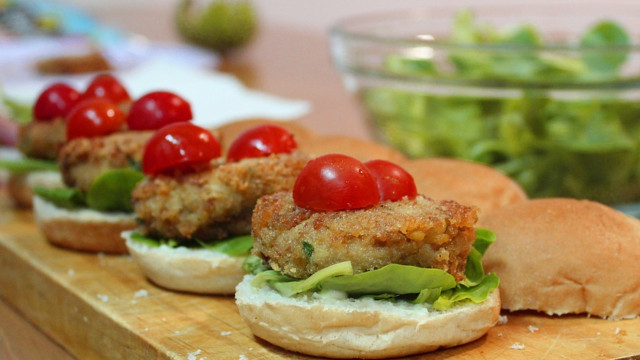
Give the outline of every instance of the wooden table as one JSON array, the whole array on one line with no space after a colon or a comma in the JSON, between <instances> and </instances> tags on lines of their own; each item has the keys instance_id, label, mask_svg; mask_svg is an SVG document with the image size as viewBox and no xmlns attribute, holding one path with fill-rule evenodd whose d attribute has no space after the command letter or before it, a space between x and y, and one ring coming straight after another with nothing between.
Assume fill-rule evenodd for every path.
<instances>
[{"instance_id":1,"label":"wooden table","mask_svg":"<svg viewBox=\"0 0 640 360\"><path fill-rule=\"evenodd\" d=\"M237 359L242 357L268 359L298 357L254 338L238 319L232 299L168 293L145 282L136 266L126 257L102 257L73 253L51 247L42 238L33 225L31 213L10 211L6 199L0 194L0 234L8 234L11 239L0 242L4 255L8 251L21 256L0 258L3 271L0 284L10 284L11 289L3 288L5 300L0 303L0 359L85 359L187 359L214 358ZM368 137L366 128L358 113L355 104L342 87L339 76L332 68L326 38L275 27L266 27L250 47L226 60L220 69L236 75L249 86L284 97L304 99L312 102L313 111L299 121L318 132L345 134L358 137ZM541 359L588 358L605 359L640 352L640 320L615 322L579 317L552 318L530 313L509 315L509 322L492 330L487 337L465 346L424 356L431 359L443 359L455 356L465 359L492 358L537 358ZM171 297L170 304L181 303L174 312L150 313L132 302L150 301L150 309L166 308L166 298ZM33 265L53 271L51 275L20 278L20 274L34 274ZM51 308L50 301L59 304L58 311L38 312L37 309ZM101 288L99 277L86 278L98 275L114 286L107 289ZM197 343L183 331L198 333L207 332L207 336L196 335ZM81 289L82 296L72 295L66 288ZM74 356L51 340L50 336L70 349ZM146 290L146 295L135 298L138 290ZM111 333L114 323L122 325ZM32 293L24 291L36 285ZM215 313L220 309L228 309L223 313ZM43 333L31 321L44 329ZM178 322L169 324L168 319ZM106 355L99 350L108 350Z\"/></svg>"}]
</instances>

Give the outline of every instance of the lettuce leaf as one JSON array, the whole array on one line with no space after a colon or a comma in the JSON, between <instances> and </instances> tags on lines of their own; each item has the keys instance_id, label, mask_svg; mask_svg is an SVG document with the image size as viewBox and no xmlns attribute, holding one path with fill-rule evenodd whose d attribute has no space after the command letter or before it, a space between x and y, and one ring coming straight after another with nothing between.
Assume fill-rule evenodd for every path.
<instances>
[{"instance_id":1,"label":"lettuce leaf","mask_svg":"<svg viewBox=\"0 0 640 360\"><path fill-rule=\"evenodd\" d=\"M208 242L196 239L194 243L184 244L174 239L160 239L149 237L137 232L133 232L130 237L132 241L140 242L152 247L159 247L162 245L168 246L174 248L181 246L192 248L203 248L219 252L231 256L242 256L248 254L254 241L250 235L238 236L225 239Z\"/></svg>"},{"instance_id":2,"label":"lettuce leaf","mask_svg":"<svg viewBox=\"0 0 640 360\"><path fill-rule=\"evenodd\" d=\"M9 111L13 120L20 124L24 124L28 123L32 121L32 107L28 105L6 98L2 100L4 105Z\"/></svg>"},{"instance_id":3,"label":"lettuce leaf","mask_svg":"<svg viewBox=\"0 0 640 360\"><path fill-rule=\"evenodd\" d=\"M253 239L251 235L244 235L213 242L204 242L197 240L200 245L205 248L223 253L232 256L238 256L247 255L251 249L253 245Z\"/></svg>"},{"instance_id":4,"label":"lettuce leaf","mask_svg":"<svg viewBox=\"0 0 640 360\"><path fill-rule=\"evenodd\" d=\"M343 291L352 296L391 293L399 295L420 293L423 289L433 289L437 288L445 290L450 289L456 286L456 281L452 275L439 269L422 268L413 266L390 264L379 269L353 275L328 278L320 283L323 289L329 289Z\"/></svg>"},{"instance_id":5,"label":"lettuce leaf","mask_svg":"<svg viewBox=\"0 0 640 360\"><path fill-rule=\"evenodd\" d=\"M324 288L323 282L327 279L353 274L353 269L350 261L335 264L320 270L303 280L283 282L272 282L271 285L280 293L285 296L291 296L300 293L312 290L316 290Z\"/></svg>"},{"instance_id":6,"label":"lettuce leaf","mask_svg":"<svg viewBox=\"0 0 640 360\"><path fill-rule=\"evenodd\" d=\"M144 176L141 172L128 168L123 169L115 169L106 171L95 180L90 187L86 195L78 189L74 188L47 188L37 187L33 189L34 193L57 206L68 209L76 209L87 208L99 211L112 212L122 212L131 213L133 210L131 203L131 194L135 186Z\"/></svg>"},{"instance_id":7,"label":"lettuce leaf","mask_svg":"<svg viewBox=\"0 0 640 360\"><path fill-rule=\"evenodd\" d=\"M120 211L129 213L133 211L131 200L131 194L137 183L143 179L144 175L142 172L127 168L122 169L115 169L106 171L94 180L87 193L87 204L90 208L101 211Z\"/></svg>"},{"instance_id":8,"label":"lettuce leaf","mask_svg":"<svg viewBox=\"0 0 640 360\"><path fill-rule=\"evenodd\" d=\"M80 190L73 188L54 188L34 187L32 190L35 194L58 207L68 209L77 209L86 207L86 197Z\"/></svg>"},{"instance_id":9,"label":"lettuce leaf","mask_svg":"<svg viewBox=\"0 0 640 360\"><path fill-rule=\"evenodd\" d=\"M481 281L475 285L470 287L460 284L454 289L445 292L436 299L433 303L433 307L438 310L445 310L453 307L456 303L466 301L464 300L469 300L475 303L479 303L487 299L488 294L499 286L499 278L493 272L483 277Z\"/></svg>"},{"instance_id":10,"label":"lettuce leaf","mask_svg":"<svg viewBox=\"0 0 640 360\"><path fill-rule=\"evenodd\" d=\"M465 301L480 302L486 300L490 292L498 287L500 279L494 274L485 275L481 262L482 256L486 250L495 240L495 236L491 231L484 229L476 229L476 239L472 252L473 256L467 259L466 279L457 285L453 276L442 270L395 264L390 264L379 269L353 275L351 263L347 261L329 266L302 280L296 279L274 270L261 271L266 266L258 257L251 257L251 262L247 259L244 268L256 274L250 285L258 288L268 285L284 296L292 296L300 293L327 290L341 291L352 297L368 297L390 301L402 298L416 304L427 303L432 304L438 310L444 310Z\"/></svg>"},{"instance_id":11,"label":"lettuce leaf","mask_svg":"<svg viewBox=\"0 0 640 360\"><path fill-rule=\"evenodd\" d=\"M173 248L178 247L179 243L173 239L156 239L149 237L137 232L133 232L130 236L130 240L138 242L143 243L151 247L159 247L163 245Z\"/></svg>"},{"instance_id":12,"label":"lettuce leaf","mask_svg":"<svg viewBox=\"0 0 640 360\"><path fill-rule=\"evenodd\" d=\"M25 159L13 160L0 160L0 168L5 169L10 172L16 174L22 174L37 171L58 171L58 166L55 161L45 160L30 158L23 158Z\"/></svg>"}]
</instances>

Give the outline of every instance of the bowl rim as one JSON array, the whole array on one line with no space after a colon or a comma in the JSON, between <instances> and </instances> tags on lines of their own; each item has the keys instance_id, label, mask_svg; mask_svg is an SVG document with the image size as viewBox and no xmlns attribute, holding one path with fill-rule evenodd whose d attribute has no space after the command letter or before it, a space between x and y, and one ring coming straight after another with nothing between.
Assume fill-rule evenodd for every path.
<instances>
[{"instance_id":1,"label":"bowl rim","mask_svg":"<svg viewBox=\"0 0 640 360\"><path fill-rule=\"evenodd\" d=\"M629 33L631 43L624 45L582 45L578 43L564 43L548 41L538 45L531 45L511 43L475 43L471 44L459 43L446 40L440 40L429 34L417 34L413 37L371 34L366 31L350 30L349 28L355 25L368 24L384 21L395 21L428 19L431 9L418 8L383 12L372 12L349 16L341 19L334 23L329 29L330 37L362 42L385 43L401 46L427 46L438 49L507 51L505 50L548 51L564 51L579 52L583 51L606 52L614 51L621 52L640 51L640 42L633 42L635 33ZM452 10L452 14L467 10L473 11L473 9L463 9ZM606 21L611 19L603 18L596 21Z\"/></svg>"}]
</instances>

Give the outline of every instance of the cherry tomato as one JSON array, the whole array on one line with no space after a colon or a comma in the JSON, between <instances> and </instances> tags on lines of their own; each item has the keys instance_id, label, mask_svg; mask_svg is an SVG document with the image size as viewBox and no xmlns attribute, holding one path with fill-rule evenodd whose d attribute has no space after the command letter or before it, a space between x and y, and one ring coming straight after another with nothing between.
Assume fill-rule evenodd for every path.
<instances>
[{"instance_id":1,"label":"cherry tomato","mask_svg":"<svg viewBox=\"0 0 640 360\"><path fill-rule=\"evenodd\" d=\"M297 144L290 132L280 126L274 125L267 124L254 127L245 131L238 136L231 145L227 157L227 161L238 161L245 158L265 157L271 154L290 153L297 148Z\"/></svg>"},{"instance_id":2,"label":"cherry tomato","mask_svg":"<svg viewBox=\"0 0 640 360\"><path fill-rule=\"evenodd\" d=\"M37 99L33 109L33 116L36 121L48 121L58 117L63 117L67 115L74 105L75 105L79 102L80 94L74 89L68 85L63 83L55 83L44 90Z\"/></svg>"},{"instance_id":3,"label":"cherry tomato","mask_svg":"<svg viewBox=\"0 0 640 360\"><path fill-rule=\"evenodd\" d=\"M100 98L95 98L81 101L72 109L67 117L66 126L67 139L70 140L80 137L91 137L104 136L120 130L123 126L125 122L125 115L116 104L106 99Z\"/></svg>"},{"instance_id":4,"label":"cherry tomato","mask_svg":"<svg viewBox=\"0 0 640 360\"><path fill-rule=\"evenodd\" d=\"M190 104L182 98L177 95L170 92L160 91L149 93L136 100L132 105L127 118L127 122L131 130L152 130L159 129L169 124L177 122L183 122L191 120L193 117Z\"/></svg>"},{"instance_id":5,"label":"cherry tomato","mask_svg":"<svg viewBox=\"0 0 640 360\"><path fill-rule=\"evenodd\" d=\"M329 211L365 208L379 203L379 195L376 181L363 163L349 156L338 154L329 154L317 158L308 162L299 175L295 183L293 191L293 198L296 205L307 209Z\"/></svg>"},{"instance_id":6,"label":"cherry tomato","mask_svg":"<svg viewBox=\"0 0 640 360\"><path fill-rule=\"evenodd\" d=\"M406 196L410 199L417 197L417 189L413 177L405 170L401 167L391 162L384 160L374 160L363 163L376 179L380 195L380 200L389 200L394 201L399 200Z\"/></svg>"},{"instance_id":7,"label":"cherry tomato","mask_svg":"<svg viewBox=\"0 0 640 360\"><path fill-rule=\"evenodd\" d=\"M93 98L106 98L117 104L131 100L130 97L124 86L113 75L107 74L100 74L94 77L81 97L83 100Z\"/></svg>"},{"instance_id":8,"label":"cherry tomato","mask_svg":"<svg viewBox=\"0 0 640 360\"><path fill-rule=\"evenodd\" d=\"M143 172L149 175L153 175L174 170L187 171L195 166L206 163L220 156L221 152L221 147L216 137L207 130L187 122L181 122L168 125L157 131L155 133L146 144L143 156L142 165Z\"/></svg>"}]
</instances>

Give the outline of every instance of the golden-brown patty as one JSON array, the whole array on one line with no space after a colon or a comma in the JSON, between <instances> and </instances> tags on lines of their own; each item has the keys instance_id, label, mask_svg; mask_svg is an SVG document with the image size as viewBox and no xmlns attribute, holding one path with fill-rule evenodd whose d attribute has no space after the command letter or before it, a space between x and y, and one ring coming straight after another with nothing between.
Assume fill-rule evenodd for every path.
<instances>
[{"instance_id":1,"label":"golden-brown patty","mask_svg":"<svg viewBox=\"0 0 640 360\"><path fill-rule=\"evenodd\" d=\"M136 164L140 164L146 143L154 131L122 131L107 136L90 138L77 138L67 143L60 152L58 160L65 184L71 187L75 187L86 193L96 178L109 169L126 168Z\"/></svg>"},{"instance_id":2,"label":"golden-brown patty","mask_svg":"<svg viewBox=\"0 0 640 360\"><path fill-rule=\"evenodd\" d=\"M264 195L292 188L297 176L309 159L307 155L295 150L292 154L276 154L266 157L244 159L238 162L224 163L215 163L213 167L207 170L175 176L160 175L148 178L139 183L132 195L135 212L149 235L163 238L215 240L234 235L249 233L251 212L258 198Z\"/></svg>"},{"instance_id":3,"label":"golden-brown patty","mask_svg":"<svg viewBox=\"0 0 640 360\"><path fill-rule=\"evenodd\" d=\"M19 131L19 141L18 146L20 151L28 157L47 160L56 160L58 153L66 141L66 124L64 118L60 117L49 121L34 121L20 126Z\"/></svg>"},{"instance_id":4,"label":"golden-brown patty","mask_svg":"<svg viewBox=\"0 0 640 360\"><path fill-rule=\"evenodd\" d=\"M254 210L252 220L252 232L254 239L253 254L265 258L273 268L296 278L304 278L325 267L344 261L351 261L355 273L376 269L392 263L442 269L452 274L459 280L463 280L467 257L475 240L474 224L477 220L477 208L461 205L453 201L436 201L421 195L412 200L386 201L368 209L330 212L313 211L296 206L290 192L280 192L260 199Z\"/></svg>"}]
</instances>

